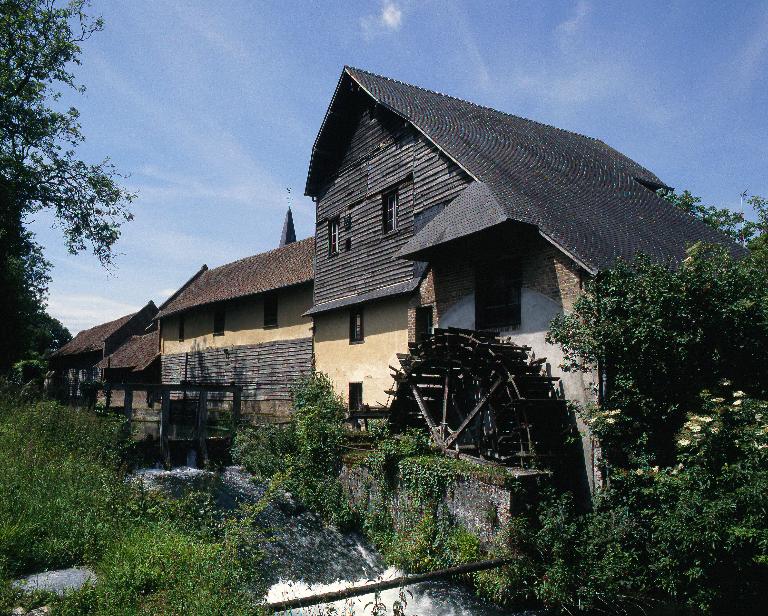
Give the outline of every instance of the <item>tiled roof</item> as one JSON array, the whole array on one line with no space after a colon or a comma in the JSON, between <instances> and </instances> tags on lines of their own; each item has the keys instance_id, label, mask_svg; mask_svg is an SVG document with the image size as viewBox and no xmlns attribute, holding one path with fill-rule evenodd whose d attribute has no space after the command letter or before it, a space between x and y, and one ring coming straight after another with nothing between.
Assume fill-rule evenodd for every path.
<instances>
[{"instance_id":1,"label":"tiled roof","mask_svg":"<svg viewBox=\"0 0 768 616\"><path fill-rule=\"evenodd\" d=\"M310 237L267 252L252 256L212 269L203 270L165 304L161 307L158 317L162 318L194 307L256 294L297 284L312 281L314 277L314 238Z\"/></svg>"},{"instance_id":2,"label":"tiled roof","mask_svg":"<svg viewBox=\"0 0 768 616\"><path fill-rule=\"evenodd\" d=\"M342 308L372 301L411 293L417 288L421 280L421 277L415 277L410 280L385 287L361 294L349 296L315 305L305 313L305 316L310 316Z\"/></svg>"},{"instance_id":3,"label":"tiled roof","mask_svg":"<svg viewBox=\"0 0 768 616\"><path fill-rule=\"evenodd\" d=\"M139 371L147 367L159 354L159 338L158 329L143 335L137 335L133 336L124 342L117 350L107 357L101 360L97 366L100 368L106 368L119 369L129 368Z\"/></svg>"},{"instance_id":4,"label":"tiled roof","mask_svg":"<svg viewBox=\"0 0 768 616\"><path fill-rule=\"evenodd\" d=\"M656 175L599 140L498 111L346 66L341 83L347 75L380 104L406 119L481 184L472 186L422 230L402 252L412 254L441 242L509 220L532 224L547 238L592 272L611 266L617 258L631 259L638 251L660 259L681 260L688 244L695 241L726 243L737 253L741 249L725 236L658 197L654 191L665 185Z\"/></svg>"},{"instance_id":5,"label":"tiled roof","mask_svg":"<svg viewBox=\"0 0 768 616\"><path fill-rule=\"evenodd\" d=\"M132 313L109 322L101 324L89 329L81 331L69 342L56 351L52 357L59 357L103 350L104 341L107 338L130 320L137 313Z\"/></svg>"}]
</instances>

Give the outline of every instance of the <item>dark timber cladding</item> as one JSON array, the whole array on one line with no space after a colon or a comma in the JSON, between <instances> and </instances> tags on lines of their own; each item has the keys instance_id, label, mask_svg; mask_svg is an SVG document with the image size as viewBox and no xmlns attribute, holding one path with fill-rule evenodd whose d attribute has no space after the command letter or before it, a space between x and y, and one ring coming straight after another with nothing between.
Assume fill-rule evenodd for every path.
<instances>
[{"instance_id":1,"label":"dark timber cladding","mask_svg":"<svg viewBox=\"0 0 768 616\"><path fill-rule=\"evenodd\" d=\"M162 355L162 383L177 383L188 381L200 384L221 385L235 384L243 387L243 400L290 400L290 389L294 382L311 371L312 361L312 338L302 338L258 344L209 349L184 353Z\"/></svg>"},{"instance_id":2,"label":"dark timber cladding","mask_svg":"<svg viewBox=\"0 0 768 616\"><path fill-rule=\"evenodd\" d=\"M317 142L312 164L324 181L322 186L307 185L307 193L317 199L317 235L314 298L315 306L340 298L365 294L375 290L407 282L423 271L409 262L396 255L413 234L413 216L432 206L450 201L470 182L469 176L428 142L408 123L374 102L353 83L342 80L331 107L322 139ZM383 196L394 189L398 190L398 206L395 230L385 234L383 227ZM338 255L329 255L327 241L328 221L337 217L340 221L339 228Z\"/></svg>"}]
</instances>

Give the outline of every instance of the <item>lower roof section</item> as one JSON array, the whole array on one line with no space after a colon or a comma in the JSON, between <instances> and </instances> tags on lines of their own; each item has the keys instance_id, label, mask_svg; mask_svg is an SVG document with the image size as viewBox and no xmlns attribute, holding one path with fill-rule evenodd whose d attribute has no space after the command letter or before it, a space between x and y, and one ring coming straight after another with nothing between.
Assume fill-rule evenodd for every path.
<instances>
[{"instance_id":1,"label":"lower roof section","mask_svg":"<svg viewBox=\"0 0 768 616\"><path fill-rule=\"evenodd\" d=\"M311 316L375 300L402 295L409 294L416 290L421 281L421 277L416 277L407 281L378 289L368 292L349 296L315 305L303 315L305 316Z\"/></svg>"}]
</instances>

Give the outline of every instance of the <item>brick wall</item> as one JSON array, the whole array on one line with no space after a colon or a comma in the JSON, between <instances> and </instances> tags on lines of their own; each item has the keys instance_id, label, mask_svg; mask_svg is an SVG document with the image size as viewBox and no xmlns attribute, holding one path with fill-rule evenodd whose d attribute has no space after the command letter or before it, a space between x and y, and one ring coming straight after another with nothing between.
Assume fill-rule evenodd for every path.
<instances>
[{"instance_id":1,"label":"brick wall","mask_svg":"<svg viewBox=\"0 0 768 616\"><path fill-rule=\"evenodd\" d=\"M413 343L416 339L416 320L417 308L421 307L432 306L434 316L435 308L435 296L434 273L430 267L427 272L414 295L409 303L408 312L408 341ZM435 324L436 322L436 314L435 316Z\"/></svg>"},{"instance_id":2,"label":"brick wall","mask_svg":"<svg viewBox=\"0 0 768 616\"><path fill-rule=\"evenodd\" d=\"M499 259L509 259L508 264L520 268L522 286L540 293L561 304L565 311L571 310L582 289L582 273L578 265L531 228L509 225L478 240L457 245L439 252L433 259L432 265L434 276L430 283L436 308L435 324L439 325L439 317L456 302L474 292L475 286L475 270L479 263L484 267L505 266Z\"/></svg>"}]
</instances>

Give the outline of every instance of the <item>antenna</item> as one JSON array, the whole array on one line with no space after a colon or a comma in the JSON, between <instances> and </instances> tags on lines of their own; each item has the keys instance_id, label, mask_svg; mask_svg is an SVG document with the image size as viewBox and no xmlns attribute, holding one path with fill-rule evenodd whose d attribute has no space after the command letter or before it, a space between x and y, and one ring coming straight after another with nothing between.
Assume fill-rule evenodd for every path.
<instances>
[{"instance_id":1,"label":"antenna","mask_svg":"<svg viewBox=\"0 0 768 616\"><path fill-rule=\"evenodd\" d=\"M748 191L745 189L740 195L740 217L741 221L740 238L741 245L744 246L745 244L744 229L745 216L744 205L744 199L746 198Z\"/></svg>"}]
</instances>

